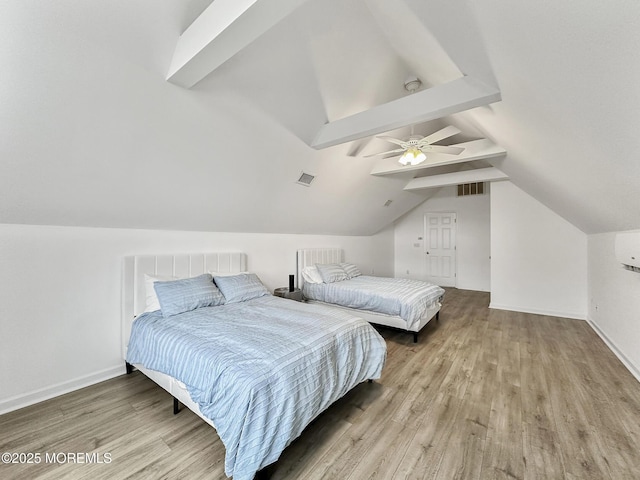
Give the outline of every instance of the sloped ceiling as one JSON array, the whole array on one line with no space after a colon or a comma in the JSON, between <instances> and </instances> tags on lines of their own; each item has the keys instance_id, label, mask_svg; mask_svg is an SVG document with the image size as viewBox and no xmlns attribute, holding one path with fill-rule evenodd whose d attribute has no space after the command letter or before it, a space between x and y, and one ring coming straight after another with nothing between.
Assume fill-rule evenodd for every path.
<instances>
[{"instance_id":1,"label":"sloped ceiling","mask_svg":"<svg viewBox=\"0 0 640 480\"><path fill-rule=\"evenodd\" d=\"M588 233L640 227L637 148L639 142L630 132L638 123L638 90L640 67L634 60L640 37L638 4L632 1L619 1L614 12L594 1L526 4L493 1L355 0L310 0L189 90L164 81L179 34L212 2L207 0L94 0L90 2L8 0L0 3L0 58L4 67L0 86L0 222L191 230L369 235L375 233L429 197L430 189L414 193L402 191L415 172L386 177L369 175L375 160L361 157L387 147L370 137L318 151L308 147L321 125L407 95L402 85L409 75L418 75L427 87L439 85L462 75L471 75L500 87L503 102L416 126L416 133L430 133L451 122L464 130L453 143L486 136L508 150L507 158L491 162L509 175L513 182ZM310 188L295 184L302 170L317 176ZM391 133L398 136L409 134L406 128Z\"/></svg>"},{"instance_id":2,"label":"sloped ceiling","mask_svg":"<svg viewBox=\"0 0 640 480\"><path fill-rule=\"evenodd\" d=\"M517 185L585 232L592 233L640 228L640 171L638 127L640 123L640 1L624 0L611 4L596 1L522 2L515 8L507 2L481 0L473 5L494 72L499 81L503 102L458 116L476 127L480 134L489 136L509 152L508 157L496 165Z\"/></svg>"}]
</instances>

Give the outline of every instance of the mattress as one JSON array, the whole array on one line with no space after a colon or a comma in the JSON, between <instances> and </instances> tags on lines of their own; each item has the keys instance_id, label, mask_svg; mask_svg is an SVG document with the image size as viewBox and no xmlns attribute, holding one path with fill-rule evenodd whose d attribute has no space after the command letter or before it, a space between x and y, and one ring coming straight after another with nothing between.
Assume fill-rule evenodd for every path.
<instances>
[{"instance_id":1,"label":"mattress","mask_svg":"<svg viewBox=\"0 0 640 480\"><path fill-rule=\"evenodd\" d=\"M407 322L407 329L413 330L428 310L442 300L445 292L441 287L430 283L411 279L364 276L358 276L351 279L330 283L313 283L305 282L303 288L303 294L308 299L355 309L365 310L400 317Z\"/></svg>"}]
</instances>

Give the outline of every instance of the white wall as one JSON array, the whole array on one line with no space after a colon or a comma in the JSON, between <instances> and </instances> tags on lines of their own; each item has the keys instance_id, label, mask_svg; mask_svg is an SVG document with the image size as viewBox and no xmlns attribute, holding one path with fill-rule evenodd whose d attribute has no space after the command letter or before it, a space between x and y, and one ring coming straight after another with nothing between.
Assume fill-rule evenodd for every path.
<instances>
[{"instance_id":1,"label":"white wall","mask_svg":"<svg viewBox=\"0 0 640 480\"><path fill-rule=\"evenodd\" d=\"M615 258L614 247L615 233L607 233L588 236L588 288L589 296L588 319L591 324L640 382L640 274L626 270Z\"/></svg>"},{"instance_id":2,"label":"white wall","mask_svg":"<svg viewBox=\"0 0 640 480\"><path fill-rule=\"evenodd\" d=\"M348 260L360 266L365 271L387 276L393 273L393 237L388 229L375 236L341 236L190 232L11 225L0 225L0 372L0 413L17 408L121 374L124 370L120 344L120 311L122 258L127 255L219 251L242 251L248 254L249 269L257 273L269 289L287 285L288 275L295 273L295 253L298 248L325 247L342 247Z\"/></svg>"},{"instance_id":3,"label":"white wall","mask_svg":"<svg viewBox=\"0 0 640 480\"><path fill-rule=\"evenodd\" d=\"M587 238L585 234L509 181L492 183L491 191L491 307L501 309L543 314L573 318L586 319L587 303Z\"/></svg>"},{"instance_id":4,"label":"white wall","mask_svg":"<svg viewBox=\"0 0 640 480\"><path fill-rule=\"evenodd\" d=\"M395 277L424 279L424 239L420 241L419 237L424 237L424 215L428 212L457 212L457 231L456 235L457 253L457 288L484 291L490 291L490 195L484 195L457 197L455 186L442 188L433 196L404 216L395 223Z\"/></svg>"}]
</instances>

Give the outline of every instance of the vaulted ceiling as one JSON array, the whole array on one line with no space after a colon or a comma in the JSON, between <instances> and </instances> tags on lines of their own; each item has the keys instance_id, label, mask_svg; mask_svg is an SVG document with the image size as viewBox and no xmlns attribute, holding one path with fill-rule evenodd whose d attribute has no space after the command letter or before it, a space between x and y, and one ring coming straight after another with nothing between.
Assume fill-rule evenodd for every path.
<instances>
[{"instance_id":1,"label":"vaulted ceiling","mask_svg":"<svg viewBox=\"0 0 640 480\"><path fill-rule=\"evenodd\" d=\"M222 231L354 234L374 234L432 195L436 189L403 190L413 178L490 166L587 233L640 228L640 166L636 128L640 123L640 62L636 61L640 40L640 2L621 0L614 7L595 0L517 3L494 0L315 0L299 1L259 0L258 5L300 4L188 89L166 80L180 35L212 4L211 0L94 0L90 2L33 0L0 1L0 158L0 223L15 223ZM427 95L463 77L500 92L501 100L440 118L410 111L389 135L408 136L411 122L416 133L426 134L452 123L462 130L450 143L473 142L483 138L508 152L482 161L436 169L409 169L389 175L370 175L381 161L362 156L387 149L389 145L363 130L355 139L320 149L312 148L324 126L408 97L403 81L412 74L420 78ZM317 176L309 188L295 183L303 171ZM419 185L438 185L433 178Z\"/></svg>"}]
</instances>

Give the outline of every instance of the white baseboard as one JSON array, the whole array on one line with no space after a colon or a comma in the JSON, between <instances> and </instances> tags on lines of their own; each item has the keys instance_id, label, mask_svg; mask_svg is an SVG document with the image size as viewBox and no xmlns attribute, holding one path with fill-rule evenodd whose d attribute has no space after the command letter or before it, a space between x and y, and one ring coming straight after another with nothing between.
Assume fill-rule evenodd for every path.
<instances>
[{"instance_id":1,"label":"white baseboard","mask_svg":"<svg viewBox=\"0 0 640 480\"><path fill-rule=\"evenodd\" d=\"M125 367L123 362L121 365L107 369L88 375L33 391L26 394L16 396L6 399L0 401L0 415L6 413L16 410L71 392L121 375L125 373Z\"/></svg>"},{"instance_id":2,"label":"white baseboard","mask_svg":"<svg viewBox=\"0 0 640 480\"><path fill-rule=\"evenodd\" d=\"M616 356L637 380L640 382L640 367L636 366L633 362L628 359L616 345L597 325L591 318L587 318L587 322L596 333L605 343L608 347Z\"/></svg>"},{"instance_id":3,"label":"white baseboard","mask_svg":"<svg viewBox=\"0 0 640 480\"><path fill-rule=\"evenodd\" d=\"M493 309L514 311L516 312L527 313L550 316L574 319L581 320L587 320L587 316L586 313L567 312L561 312L549 310L545 310L533 308L515 306L507 305L502 305L491 302L489 308Z\"/></svg>"},{"instance_id":4,"label":"white baseboard","mask_svg":"<svg viewBox=\"0 0 640 480\"><path fill-rule=\"evenodd\" d=\"M476 285L474 285L468 286L463 284L463 285L458 284L455 288L459 289L460 290L466 290L491 293L490 292L490 288L484 287L480 287Z\"/></svg>"}]
</instances>

